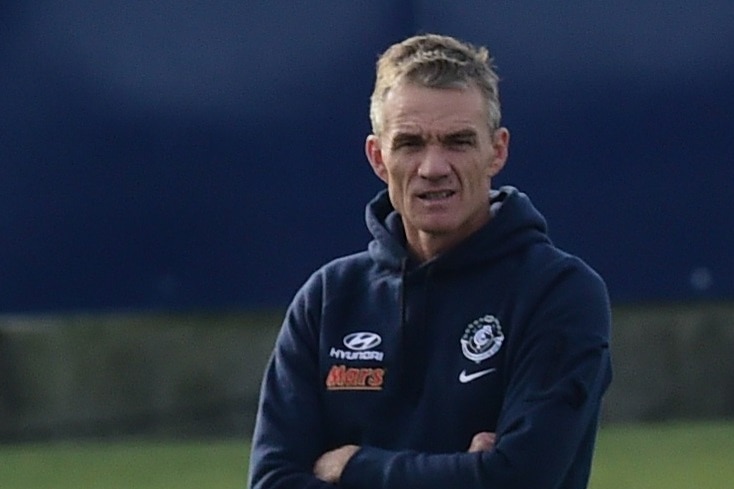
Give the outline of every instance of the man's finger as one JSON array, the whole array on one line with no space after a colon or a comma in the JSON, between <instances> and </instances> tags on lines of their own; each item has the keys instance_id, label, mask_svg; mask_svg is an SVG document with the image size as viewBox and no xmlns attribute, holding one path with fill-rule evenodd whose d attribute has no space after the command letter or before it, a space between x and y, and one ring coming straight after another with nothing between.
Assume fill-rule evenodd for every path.
<instances>
[{"instance_id":1,"label":"man's finger","mask_svg":"<svg viewBox=\"0 0 734 489\"><path fill-rule=\"evenodd\" d=\"M496 439L495 433L489 432L478 432L472 439L468 452L474 452L487 451L491 450L494 446Z\"/></svg>"},{"instance_id":2,"label":"man's finger","mask_svg":"<svg viewBox=\"0 0 734 489\"><path fill-rule=\"evenodd\" d=\"M326 482L333 483L338 483L345 466L350 459L359 448L357 445L346 445L323 454L316 462L313 469L314 475L318 478Z\"/></svg>"}]
</instances>

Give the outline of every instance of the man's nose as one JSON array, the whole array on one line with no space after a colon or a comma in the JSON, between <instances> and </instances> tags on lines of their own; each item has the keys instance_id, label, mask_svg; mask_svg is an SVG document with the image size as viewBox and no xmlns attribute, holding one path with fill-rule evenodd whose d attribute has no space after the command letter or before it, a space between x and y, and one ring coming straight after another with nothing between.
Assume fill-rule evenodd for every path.
<instances>
[{"instance_id":1,"label":"man's nose","mask_svg":"<svg viewBox=\"0 0 734 489\"><path fill-rule=\"evenodd\" d=\"M433 180L446 177L450 172L450 165L446 153L434 145L429 145L426 149L419 166L418 173L420 177Z\"/></svg>"}]
</instances>

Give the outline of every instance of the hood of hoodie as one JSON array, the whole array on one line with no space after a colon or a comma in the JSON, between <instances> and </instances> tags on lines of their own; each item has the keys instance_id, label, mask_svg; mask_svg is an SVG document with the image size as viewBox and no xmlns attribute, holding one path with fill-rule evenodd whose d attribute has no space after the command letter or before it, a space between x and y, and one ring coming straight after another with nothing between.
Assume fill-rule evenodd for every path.
<instances>
[{"instance_id":1,"label":"hood of hoodie","mask_svg":"<svg viewBox=\"0 0 734 489\"><path fill-rule=\"evenodd\" d=\"M510 186L504 186L490 192L488 203L493 211L493 216L485 225L459 244L426 263L440 269L455 270L497 260L509 254L519 252L528 246L541 242L549 243L546 221L539 211L535 208L527 195ZM366 206L366 225L373 237L368 248L371 258L379 265L386 268L400 270L404 262L411 259L407 244L401 216L395 210L390 202L387 190L383 190Z\"/></svg>"}]
</instances>

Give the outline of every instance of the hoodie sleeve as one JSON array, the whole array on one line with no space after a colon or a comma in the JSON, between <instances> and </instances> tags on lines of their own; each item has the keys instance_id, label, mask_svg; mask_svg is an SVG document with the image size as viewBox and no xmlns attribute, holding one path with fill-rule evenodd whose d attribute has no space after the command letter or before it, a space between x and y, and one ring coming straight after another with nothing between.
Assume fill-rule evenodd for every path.
<instances>
[{"instance_id":1,"label":"hoodie sleeve","mask_svg":"<svg viewBox=\"0 0 734 489\"><path fill-rule=\"evenodd\" d=\"M609 350L610 310L606 289L600 277L582 265L569 267L545 281L545 291L526 297L525 308L530 311L508 363L511 374L497 429L497 443L492 451L477 453L430 454L405 451L393 451L364 446L354 455L345 468L340 483L345 489L444 489L448 487L467 489L514 489L568 487L586 488L602 396L612 379Z\"/></svg>"},{"instance_id":2,"label":"hoodie sleeve","mask_svg":"<svg viewBox=\"0 0 734 489\"><path fill-rule=\"evenodd\" d=\"M313 474L313 466L316 460L324 451L324 430L318 394L318 334L314 325L318 323L317 315L320 308L320 289L318 277L314 275L296 295L289 308L264 375L251 450L249 473L249 487L253 489L324 489L335 487L319 480Z\"/></svg>"}]
</instances>

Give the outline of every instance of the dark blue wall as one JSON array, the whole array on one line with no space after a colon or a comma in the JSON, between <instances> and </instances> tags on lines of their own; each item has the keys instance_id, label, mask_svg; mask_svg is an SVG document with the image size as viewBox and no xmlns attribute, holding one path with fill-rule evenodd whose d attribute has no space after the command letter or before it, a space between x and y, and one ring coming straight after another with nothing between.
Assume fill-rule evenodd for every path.
<instances>
[{"instance_id":1,"label":"dark blue wall","mask_svg":"<svg viewBox=\"0 0 734 489\"><path fill-rule=\"evenodd\" d=\"M615 302L734 297L733 163L734 145L734 2L666 2L654 7L623 0L612 7L586 2L482 2L476 1L268 2L165 0L134 2L108 2L5 0L0 10L0 312L117 308L185 308L283 306L311 271L328 259L363 248L368 238L363 222L363 205L381 185L369 169L361 149L369 128L367 112L376 56L393 42L415 32L440 31L491 47L500 69L505 123L512 131L511 159L497 184L513 184L528 192L549 220L553 239L560 245L584 257L606 277Z\"/></svg>"}]
</instances>

